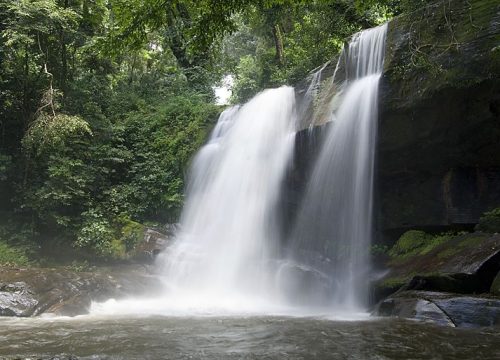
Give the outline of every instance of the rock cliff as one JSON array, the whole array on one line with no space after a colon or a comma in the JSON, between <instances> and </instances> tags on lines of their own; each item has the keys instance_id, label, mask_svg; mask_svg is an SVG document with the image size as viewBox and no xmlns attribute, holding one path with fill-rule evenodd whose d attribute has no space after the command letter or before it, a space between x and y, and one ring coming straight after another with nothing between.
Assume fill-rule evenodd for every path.
<instances>
[{"instance_id":1,"label":"rock cliff","mask_svg":"<svg viewBox=\"0 0 500 360\"><path fill-rule=\"evenodd\" d=\"M390 23L387 41L384 76L382 80L378 138L377 225L379 240L393 242L405 229L414 228L429 230L454 227L466 227L477 223L481 213L498 206L500 201L500 6L497 0L438 1L410 15L396 18Z\"/></svg>"},{"instance_id":2,"label":"rock cliff","mask_svg":"<svg viewBox=\"0 0 500 360\"><path fill-rule=\"evenodd\" d=\"M377 242L391 244L408 229L420 229L433 232L448 229L472 229L482 213L500 206L500 6L497 0L446 0L436 2L411 14L394 18L389 24L383 77L381 82L380 95L376 173L375 225L377 233ZM307 178L307 173L317 153L326 124L300 131L297 135L295 157L284 189L285 230L293 217ZM308 120L302 119L301 124L322 124L321 110L311 111L311 105L304 113ZM323 69L321 86L331 92L336 86L326 86L335 66L334 60ZM297 86L298 104L302 104L307 85L303 83ZM321 98L332 99L332 94L323 94Z\"/></svg>"}]
</instances>

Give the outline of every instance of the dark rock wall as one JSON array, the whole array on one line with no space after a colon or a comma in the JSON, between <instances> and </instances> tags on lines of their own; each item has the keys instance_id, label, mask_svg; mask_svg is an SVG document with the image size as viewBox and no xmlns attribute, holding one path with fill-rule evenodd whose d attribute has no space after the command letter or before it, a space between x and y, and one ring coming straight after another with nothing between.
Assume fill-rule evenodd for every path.
<instances>
[{"instance_id":1,"label":"dark rock wall","mask_svg":"<svg viewBox=\"0 0 500 360\"><path fill-rule=\"evenodd\" d=\"M378 243L393 243L406 229L421 229L429 231L439 231L450 228L469 229L477 222L481 213L500 206L500 5L499 0L446 0L437 2L412 14L393 19L389 25L384 72L381 83L376 175L375 223ZM283 197L285 234L289 228L320 146L326 125L299 132L296 137L296 149L290 172L284 187Z\"/></svg>"},{"instance_id":2,"label":"dark rock wall","mask_svg":"<svg viewBox=\"0 0 500 360\"><path fill-rule=\"evenodd\" d=\"M280 198L280 213L283 215L281 219L282 238L287 239L289 234L291 233L294 221L300 208L300 202L306 191L307 183L313 172L315 160L318 158L329 124L326 124L321 126L317 126L297 132L295 136L295 144L290 166L286 175Z\"/></svg>"},{"instance_id":3,"label":"dark rock wall","mask_svg":"<svg viewBox=\"0 0 500 360\"><path fill-rule=\"evenodd\" d=\"M409 16L396 18L391 22L388 35L384 76L381 85L381 99L378 140L377 217L376 222L380 241L391 242L408 228L437 229L447 227L461 227L477 223L481 213L500 205L500 6L497 0L457 0L438 2Z\"/></svg>"}]
</instances>

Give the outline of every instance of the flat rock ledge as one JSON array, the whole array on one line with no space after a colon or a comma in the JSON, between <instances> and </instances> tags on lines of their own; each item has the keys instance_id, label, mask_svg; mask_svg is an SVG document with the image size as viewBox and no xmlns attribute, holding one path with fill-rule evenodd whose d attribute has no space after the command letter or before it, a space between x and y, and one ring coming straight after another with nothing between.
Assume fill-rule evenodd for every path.
<instances>
[{"instance_id":1,"label":"flat rock ledge","mask_svg":"<svg viewBox=\"0 0 500 360\"><path fill-rule=\"evenodd\" d=\"M447 293L424 291L403 291L387 298L379 303L374 311L374 315L381 316L393 316L414 319L434 323L441 326L458 327L479 327L496 326L500 325L500 298L489 296L472 296Z\"/></svg>"},{"instance_id":2,"label":"flat rock ledge","mask_svg":"<svg viewBox=\"0 0 500 360\"><path fill-rule=\"evenodd\" d=\"M62 268L0 268L0 316L30 317L39 315L43 313L51 313L62 316L74 316L88 313L92 301L102 301L112 298L117 298L154 291L160 288L159 280L155 275L150 274L147 267L138 265L123 265L106 268L99 268L91 272L77 272Z\"/></svg>"}]
</instances>

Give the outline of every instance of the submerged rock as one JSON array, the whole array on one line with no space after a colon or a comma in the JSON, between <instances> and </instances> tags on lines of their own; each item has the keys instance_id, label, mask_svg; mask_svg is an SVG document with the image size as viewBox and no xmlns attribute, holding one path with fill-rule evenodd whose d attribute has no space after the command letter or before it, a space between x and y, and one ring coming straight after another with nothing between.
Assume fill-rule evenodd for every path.
<instances>
[{"instance_id":1,"label":"submerged rock","mask_svg":"<svg viewBox=\"0 0 500 360\"><path fill-rule=\"evenodd\" d=\"M455 327L476 327L500 325L500 298L467 296L455 294L423 291L402 291L382 301L377 307L374 313L379 316L393 316L421 320L435 323L439 325Z\"/></svg>"}]
</instances>

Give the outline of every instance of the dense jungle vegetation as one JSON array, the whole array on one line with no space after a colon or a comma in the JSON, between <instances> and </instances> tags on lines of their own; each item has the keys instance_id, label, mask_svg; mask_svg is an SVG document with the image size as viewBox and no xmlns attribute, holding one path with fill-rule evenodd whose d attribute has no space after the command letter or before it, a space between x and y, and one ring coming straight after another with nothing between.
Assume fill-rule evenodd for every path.
<instances>
[{"instance_id":1,"label":"dense jungle vegetation","mask_svg":"<svg viewBox=\"0 0 500 360\"><path fill-rule=\"evenodd\" d=\"M329 1L251 0L167 0L0 0L0 262L26 262L42 253L58 254L63 249L102 258L120 258L135 244L134 230L144 225L176 221L183 201L184 178L190 158L203 142L223 107L216 105L213 89L225 75L232 74L235 80L231 102L243 102L265 87L293 84L339 52L346 38L358 30L376 25L395 15L423 5L425 1L396 0L374 1L335 0Z\"/></svg>"}]
</instances>

